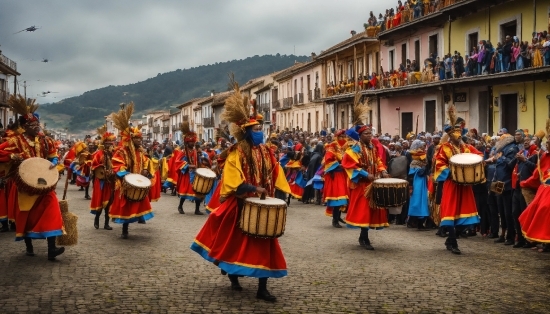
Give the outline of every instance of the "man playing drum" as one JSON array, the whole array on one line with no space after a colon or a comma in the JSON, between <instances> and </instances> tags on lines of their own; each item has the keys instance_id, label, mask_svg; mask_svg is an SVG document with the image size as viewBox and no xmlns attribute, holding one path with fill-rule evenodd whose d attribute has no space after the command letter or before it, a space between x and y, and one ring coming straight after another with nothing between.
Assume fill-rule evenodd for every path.
<instances>
[{"instance_id":1,"label":"man playing drum","mask_svg":"<svg viewBox=\"0 0 550 314\"><path fill-rule=\"evenodd\" d=\"M483 154L471 146L466 145L462 141L461 127L462 119L457 117L456 121L451 119L452 125L446 125L443 130L449 135L449 141L442 143L440 148L435 156L435 169L434 178L438 183L442 185L442 196L440 206L441 227L447 227L449 235L445 242L446 248L454 254L460 254L461 252L458 247L455 227L459 226L464 227L479 224L480 220L477 211L475 199L471 185L461 185L451 181L450 160L452 156L463 153L471 153L481 155Z\"/></svg>"},{"instance_id":2,"label":"man playing drum","mask_svg":"<svg viewBox=\"0 0 550 314\"><path fill-rule=\"evenodd\" d=\"M10 187L12 197L8 198L8 208L13 208L16 227L16 241L24 240L26 245L26 256L35 256L31 239L47 239L48 247L48 259L53 261L56 257L64 252L64 247L57 248L55 244L56 237L62 235L63 222L58 200L54 190L42 195L33 195L21 192L18 187L19 183L12 176ZM12 110L20 115L19 123L25 132L15 135L0 145L0 163L14 162L16 165L24 160L35 157L46 159L51 162L49 169L33 169L37 174L54 169L58 162L55 144L51 137L39 136L40 128L39 115L34 113L38 106L32 99L28 104L24 97L12 95L9 100L9 104ZM48 182L49 185L57 182Z\"/></svg>"},{"instance_id":3,"label":"man playing drum","mask_svg":"<svg viewBox=\"0 0 550 314\"><path fill-rule=\"evenodd\" d=\"M387 210L383 208L378 208L374 203L372 196L372 183L376 177L381 175L384 178L390 178L375 146L371 143L372 135L372 131L370 127L365 125L357 125L355 128L360 137L358 142L354 145L346 150L342 161L342 165L345 169L350 180L350 193L348 210L345 221L349 226L362 228L358 242L368 250L374 250L370 242L368 235L368 229L382 229L389 226L387 214Z\"/></svg>"},{"instance_id":4,"label":"man playing drum","mask_svg":"<svg viewBox=\"0 0 550 314\"><path fill-rule=\"evenodd\" d=\"M109 230L113 230L109 225L109 210L113 201L114 176L112 162L113 147L116 136L112 133L104 131L101 136L102 147L93 154L91 170L95 173L94 178L93 189L90 207L91 213L95 215L94 222L94 227L99 230L99 221L103 209L104 211L105 220L104 225L104 229Z\"/></svg>"},{"instance_id":5,"label":"man playing drum","mask_svg":"<svg viewBox=\"0 0 550 314\"><path fill-rule=\"evenodd\" d=\"M121 109L118 114L113 113L113 122L120 132L122 146L117 149L112 158L113 173L116 173L115 190L113 203L110 209L110 216L114 222L123 225L121 238L128 239L128 228L130 223L146 221L154 217L149 199L147 195L140 201L135 201L128 198L124 195L125 189L123 185L124 177L129 174L140 174L145 177L150 177L152 171L150 161L146 156L142 144L142 132L136 127L130 127L128 122L133 112L134 103L130 103L126 108Z\"/></svg>"},{"instance_id":6,"label":"man playing drum","mask_svg":"<svg viewBox=\"0 0 550 314\"><path fill-rule=\"evenodd\" d=\"M257 196L263 194L273 197L276 189L290 194L290 188L285 178L283 170L277 162L273 152L263 144L263 136L262 127L255 119L249 118L250 109L247 100L243 99L236 84L235 91L226 101L224 113L221 118L237 125L232 130L232 134L239 142L232 146L225 162L223 173L223 179L220 183L221 187L221 205L211 214L203 227L196 237L191 249L199 254L205 259L220 267L224 275L229 274L232 290L242 291L237 277L244 276L259 278L259 285L256 298L271 302L276 302L276 297L270 294L267 288L267 277L279 278L287 275L286 262L278 242L277 238L259 238L246 235L239 228L239 217L245 198Z\"/></svg>"}]
</instances>

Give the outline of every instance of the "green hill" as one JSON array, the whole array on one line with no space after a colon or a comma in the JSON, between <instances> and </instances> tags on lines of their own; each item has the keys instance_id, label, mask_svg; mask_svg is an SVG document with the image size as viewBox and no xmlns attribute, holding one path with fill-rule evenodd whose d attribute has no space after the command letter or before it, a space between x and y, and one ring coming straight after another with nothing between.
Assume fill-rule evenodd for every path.
<instances>
[{"instance_id":1,"label":"green hill","mask_svg":"<svg viewBox=\"0 0 550 314\"><path fill-rule=\"evenodd\" d=\"M193 98L210 95L208 91L214 90L218 92L228 90L228 73L233 72L237 81L242 85L251 79L285 69L293 65L296 61L301 62L309 60L307 56L281 55L273 55L255 56L240 60L236 60L200 66L187 69L180 69L163 74L159 73L156 77L132 84L119 86L110 86L86 92L79 96L68 98L53 104L44 104L40 110L44 111L43 120L48 124L48 128L63 128L68 127L72 133L78 133L94 129L104 122L104 117L114 111L118 110L120 103L133 101L136 107L136 113L141 114L153 109L167 109L171 106L182 103Z\"/></svg>"}]
</instances>

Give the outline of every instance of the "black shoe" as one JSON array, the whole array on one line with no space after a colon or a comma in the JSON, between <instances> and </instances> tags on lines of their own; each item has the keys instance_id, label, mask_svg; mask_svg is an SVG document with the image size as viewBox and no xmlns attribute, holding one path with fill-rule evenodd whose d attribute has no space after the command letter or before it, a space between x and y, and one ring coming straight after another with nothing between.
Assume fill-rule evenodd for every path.
<instances>
[{"instance_id":1,"label":"black shoe","mask_svg":"<svg viewBox=\"0 0 550 314\"><path fill-rule=\"evenodd\" d=\"M417 227L417 230L420 231L430 231L430 229L425 227L426 226L421 226Z\"/></svg>"},{"instance_id":2,"label":"black shoe","mask_svg":"<svg viewBox=\"0 0 550 314\"><path fill-rule=\"evenodd\" d=\"M488 238L492 238L491 239L495 238L499 238L498 234L494 234L492 233L488 235Z\"/></svg>"},{"instance_id":3,"label":"black shoe","mask_svg":"<svg viewBox=\"0 0 550 314\"><path fill-rule=\"evenodd\" d=\"M337 222L333 222L332 225L334 228L342 228L342 226Z\"/></svg>"},{"instance_id":4,"label":"black shoe","mask_svg":"<svg viewBox=\"0 0 550 314\"><path fill-rule=\"evenodd\" d=\"M112 226L111 228L109 224L105 224L103 228L106 230L112 230L113 229Z\"/></svg>"},{"instance_id":5,"label":"black shoe","mask_svg":"<svg viewBox=\"0 0 550 314\"><path fill-rule=\"evenodd\" d=\"M504 245L508 246L510 245L514 245L514 241L512 240L506 240L504 243Z\"/></svg>"},{"instance_id":6,"label":"black shoe","mask_svg":"<svg viewBox=\"0 0 550 314\"><path fill-rule=\"evenodd\" d=\"M276 302L277 298L274 296L270 294L268 290L258 290L257 294L257 298L265 301L272 302Z\"/></svg>"},{"instance_id":7,"label":"black shoe","mask_svg":"<svg viewBox=\"0 0 550 314\"><path fill-rule=\"evenodd\" d=\"M506 242L505 238L503 236L499 236L497 240L493 241L496 243L502 243Z\"/></svg>"},{"instance_id":8,"label":"black shoe","mask_svg":"<svg viewBox=\"0 0 550 314\"><path fill-rule=\"evenodd\" d=\"M121 236L122 239L128 239L128 233L122 233Z\"/></svg>"},{"instance_id":9,"label":"black shoe","mask_svg":"<svg viewBox=\"0 0 550 314\"><path fill-rule=\"evenodd\" d=\"M518 242L512 246L514 247L512 248L523 248L526 244L526 242L520 241Z\"/></svg>"},{"instance_id":10,"label":"black shoe","mask_svg":"<svg viewBox=\"0 0 550 314\"><path fill-rule=\"evenodd\" d=\"M35 254L32 247L31 248L27 247L26 252L26 256L35 256Z\"/></svg>"},{"instance_id":11,"label":"black shoe","mask_svg":"<svg viewBox=\"0 0 550 314\"><path fill-rule=\"evenodd\" d=\"M64 247L57 248L57 246L55 249L51 250L49 248L48 253L48 260L53 261L57 260L56 259L56 256L58 256L64 253L65 249Z\"/></svg>"},{"instance_id":12,"label":"black shoe","mask_svg":"<svg viewBox=\"0 0 550 314\"><path fill-rule=\"evenodd\" d=\"M235 283L231 283L231 290L236 291L242 291L243 289L241 285L237 282Z\"/></svg>"},{"instance_id":13,"label":"black shoe","mask_svg":"<svg viewBox=\"0 0 550 314\"><path fill-rule=\"evenodd\" d=\"M447 239L444 244L445 244L446 249L450 251L452 250L452 245L449 240L449 238L447 238Z\"/></svg>"},{"instance_id":14,"label":"black shoe","mask_svg":"<svg viewBox=\"0 0 550 314\"><path fill-rule=\"evenodd\" d=\"M347 224L346 223L343 219L339 218L338 221L343 224Z\"/></svg>"},{"instance_id":15,"label":"black shoe","mask_svg":"<svg viewBox=\"0 0 550 314\"><path fill-rule=\"evenodd\" d=\"M68 184L74 185L77 183L74 181L70 181L70 183Z\"/></svg>"},{"instance_id":16,"label":"black shoe","mask_svg":"<svg viewBox=\"0 0 550 314\"><path fill-rule=\"evenodd\" d=\"M95 229L99 229L99 219L100 217L96 215L94 221L94 227Z\"/></svg>"},{"instance_id":17,"label":"black shoe","mask_svg":"<svg viewBox=\"0 0 550 314\"><path fill-rule=\"evenodd\" d=\"M223 276L227 275L227 272L222 269L221 271L221 275L225 275Z\"/></svg>"},{"instance_id":18,"label":"black shoe","mask_svg":"<svg viewBox=\"0 0 550 314\"><path fill-rule=\"evenodd\" d=\"M461 252L459 248L457 247L459 246L452 246L451 249L450 249L453 254L461 254Z\"/></svg>"},{"instance_id":19,"label":"black shoe","mask_svg":"<svg viewBox=\"0 0 550 314\"><path fill-rule=\"evenodd\" d=\"M8 232L9 230L9 228L7 224L6 225L2 225L2 227L0 229L0 233Z\"/></svg>"},{"instance_id":20,"label":"black shoe","mask_svg":"<svg viewBox=\"0 0 550 314\"><path fill-rule=\"evenodd\" d=\"M524 248L533 248L535 245L534 244L530 242L526 242L523 247Z\"/></svg>"},{"instance_id":21,"label":"black shoe","mask_svg":"<svg viewBox=\"0 0 550 314\"><path fill-rule=\"evenodd\" d=\"M365 246L365 242L361 237L358 239L360 246L364 247Z\"/></svg>"},{"instance_id":22,"label":"black shoe","mask_svg":"<svg viewBox=\"0 0 550 314\"><path fill-rule=\"evenodd\" d=\"M196 210L194 214L197 215L204 215L204 213L199 210Z\"/></svg>"},{"instance_id":23,"label":"black shoe","mask_svg":"<svg viewBox=\"0 0 550 314\"><path fill-rule=\"evenodd\" d=\"M181 214L185 214L182 207L178 207L178 212Z\"/></svg>"},{"instance_id":24,"label":"black shoe","mask_svg":"<svg viewBox=\"0 0 550 314\"><path fill-rule=\"evenodd\" d=\"M83 187L79 187L81 188L77 191L84 191L84 188Z\"/></svg>"},{"instance_id":25,"label":"black shoe","mask_svg":"<svg viewBox=\"0 0 550 314\"><path fill-rule=\"evenodd\" d=\"M91 198L89 195L85 195L85 199L88 200L92 199Z\"/></svg>"},{"instance_id":26,"label":"black shoe","mask_svg":"<svg viewBox=\"0 0 550 314\"><path fill-rule=\"evenodd\" d=\"M139 221L138 219L138 224L146 224L146 221L142 219L140 219Z\"/></svg>"},{"instance_id":27,"label":"black shoe","mask_svg":"<svg viewBox=\"0 0 550 314\"><path fill-rule=\"evenodd\" d=\"M365 243L365 249L368 250L374 250L374 248L370 243L366 242Z\"/></svg>"}]
</instances>

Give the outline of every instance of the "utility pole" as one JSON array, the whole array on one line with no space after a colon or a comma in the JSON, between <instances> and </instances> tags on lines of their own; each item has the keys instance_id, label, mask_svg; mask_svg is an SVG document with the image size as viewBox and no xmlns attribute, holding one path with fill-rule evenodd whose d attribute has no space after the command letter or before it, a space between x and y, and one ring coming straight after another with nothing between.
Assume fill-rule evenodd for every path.
<instances>
[{"instance_id":1,"label":"utility pole","mask_svg":"<svg viewBox=\"0 0 550 314\"><path fill-rule=\"evenodd\" d=\"M26 86L26 81L24 81L24 86L23 84L24 88L24 93L25 99L27 99L26 94L26 90L27 84Z\"/></svg>"}]
</instances>

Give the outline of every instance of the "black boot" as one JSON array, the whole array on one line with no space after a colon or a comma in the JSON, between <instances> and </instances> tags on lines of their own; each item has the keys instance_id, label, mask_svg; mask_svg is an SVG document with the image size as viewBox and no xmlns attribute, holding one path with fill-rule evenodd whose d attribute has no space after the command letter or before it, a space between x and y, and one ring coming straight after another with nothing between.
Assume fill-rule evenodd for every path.
<instances>
[{"instance_id":1,"label":"black boot","mask_svg":"<svg viewBox=\"0 0 550 314\"><path fill-rule=\"evenodd\" d=\"M26 246L26 255L29 256L35 256L33 249L32 239L27 237L24 238L24 239Z\"/></svg>"},{"instance_id":2,"label":"black boot","mask_svg":"<svg viewBox=\"0 0 550 314\"><path fill-rule=\"evenodd\" d=\"M204 215L204 213L200 211L200 208L201 200L196 200L195 203L195 213L193 214L198 215Z\"/></svg>"},{"instance_id":3,"label":"black boot","mask_svg":"<svg viewBox=\"0 0 550 314\"><path fill-rule=\"evenodd\" d=\"M7 232L9 231L8 221L6 220L2 221L1 224L0 233Z\"/></svg>"},{"instance_id":4,"label":"black boot","mask_svg":"<svg viewBox=\"0 0 550 314\"><path fill-rule=\"evenodd\" d=\"M269 278L259 278L259 284L257 294L257 298L260 299L270 302L276 302L276 300L277 300L275 296L271 295L267 289L267 279Z\"/></svg>"},{"instance_id":5,"label":"black boot","mask_svg":"<svg viewBox=\"0 0 550 314\"><path fill-rule=\"evenodd\" d=\"M451 252L454 254L461 254L461 252L458 247L458 244L456 238L454 238L450 240L451 246Z\"/></svg>"},{"instance_id":6,"label":"black boot","mask_svg":"<svg viewBox=\"0 0 550 314\"><path fill-rule=\"evenodd\" d=\"M451 242L451 238L447 238L444 244L445 244L446 249L450 251L452 248Z\"/></svg>"},{"instance_id":7,"label":"black boot","mask_svg":"<svg viewBox=\"0 0 550 314\"><path fill-rule=\"evenodd\" d=\"M55 242L57 237L53 236L51 237L47 237L48 249L48 260L52 261L56 261L56 256L60 255L64 253L65 249L64 247L56 247Z\"/></svg>"},{"instance_id":8,"label":"black boot","mask_svg":"<svg viewBox=\"0 0 550 314\"><path fill-rule=\"evenodd\" d=\"M128 239L128 229L129 225L128 223L124 223L123 225L121 237L123 239Z\"/></svg>"},{"instance_id":9,"label":"black boot","mask_svg":"<svg viewBox=\"0 0 550 314\"><path fill-rule=\"evenodd\" d=\"M342 227L339 223L341 213L338 207L332 207L332 226L336 228L342 228Z\"/></svg>"},{"instance_id":10,"label":"black boot","mask_svg":"<svg viewBox=\"0 0 550 314\"><path fill-rule=\"evenodd\" d=\"M111 230L114 228L110 227L109 222L110 217L109 214L109 207L106 207L105 210L104 215L105 213L104 228L106 230Z\"/></svg>"},{"instance_id":11,"label":"black boot","mask_svg":"<svg viewBox=\"0 0 550 314\"><path fill-rule=\"evenodd\" d=\"M185 214L183 210L183 205L185 201L185 199L184 198L180 198L180 202L178 208L178 212L181 214Z\"/></svg>"},{"instance_id":12,"label":"black boot","mask_svg":"<svg viewBox=\"0 0 550 314\"><path fill-rule=\"evenodd\" d=\"M239 282L238 277L239 276L233 275L228 275L229 278L231 283L231 290L238 291L242 291L243 289Z\"/></svg>"},{"instance_id":13,"label":"black boot","mask_svg":"<svg viewBox=\"0 0 550 314\"><path fill-rule=\"evenodd\" d=\"M88 186L86 187L85 188L85 199L90 200L91 198L89 195L89 186Z\"/></svg>"},{"instance_id":14,"label":"black boot","mask_svg":"<svg viewBox=\"0 0 550 314\"><path fill-rule=\"evenodd\" d=\"M99 220L101 215L102 209L100 209L96 211L96 214L94 220L94 227L95 229L99 229Z\"/></svg>"},{"instance_id":15,"label":"black boot","mask_svg":"<svg viewBox=\"0 0 550 314\"><path fill-rule=\"evenodd\" d=\"M374 250L374 248L371 244L368 235L368 228L361 228L360 239L360 244L362 239L365 249L368 250Z\"/></svg>"},{"instance_id":16,"label":"black boot","mask_svg":"<svg viewBox=\"0 0 550 314\"><path fill-rule=\"evenodd\" d=\"M287 206L291 205L290 204L291 195L289 193L287 200Z\"/></svg>"}]
</instances>

